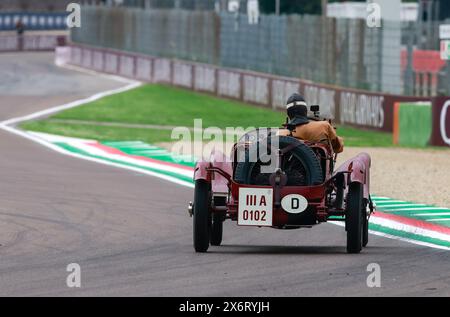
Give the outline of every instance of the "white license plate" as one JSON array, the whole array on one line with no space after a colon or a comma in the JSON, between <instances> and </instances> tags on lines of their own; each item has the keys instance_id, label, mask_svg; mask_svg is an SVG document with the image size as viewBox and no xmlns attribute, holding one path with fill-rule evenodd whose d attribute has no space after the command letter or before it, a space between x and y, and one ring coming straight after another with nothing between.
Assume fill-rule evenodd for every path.
<instances>
[{"instance_id":1,"label":"white license plate","mask_svg":"<svg viewBox=\"0 0 450 317\"><path fill-rule=\"evenodd\" d=\"M239 188L239 195L238 218L238 225L243 226L272 226L273 206L273 189Z\"/></svg>"}]
</instances>

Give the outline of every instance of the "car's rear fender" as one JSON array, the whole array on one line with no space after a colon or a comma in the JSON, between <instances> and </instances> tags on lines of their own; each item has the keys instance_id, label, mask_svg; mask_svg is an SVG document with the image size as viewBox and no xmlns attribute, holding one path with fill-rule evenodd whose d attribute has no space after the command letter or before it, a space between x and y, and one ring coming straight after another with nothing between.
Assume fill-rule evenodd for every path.
<instances>
[{"instance_id":1,"label":"car's rear fender","mask_svg":"<svg viewBox=\"0 0 450 317\"><path fill-rule=\"evenodd\" d=\"M223 176L218 173L212 172L209 170L212 168L216 168L227 174L231 176L232 174L232 166L230 161L226 155L219 151L212 151L209 161L202 160L197 163L194 170L194 180L204 180L210 182L212 191L214 196L221 195L227 195L229 190L228 184L228 180Z\"/></svg>"},{"instance_id":2,"label":"car's rear fender","mask_svg":"<svg viewBox=\"0 0 450 317\"><path fill-rule=\"evenodd\" d=\"M210 176L210 174L207 169L211 167L211 163L207 161L201 160L197 162L194 169L194 181L200 180L204 180L209 182L211 181Z\"/></svg>"},{"instance_id":3,"label":"car's rear fender","mask_svg":"<svg viewBox=\"0 0 450 317\"><path fill-rule=\"evenodd\" d=\"M368 200L370 193L370 177L371 157L366 153L362 153L357 156L347 161L342 165L339 168L335 173L335 175L342 173L347 173L348 177L344 177L345 183L345 187L348 187L349 184L356 182L362 184L364 187L364 197Z\"/></svg>"}]
</instances>

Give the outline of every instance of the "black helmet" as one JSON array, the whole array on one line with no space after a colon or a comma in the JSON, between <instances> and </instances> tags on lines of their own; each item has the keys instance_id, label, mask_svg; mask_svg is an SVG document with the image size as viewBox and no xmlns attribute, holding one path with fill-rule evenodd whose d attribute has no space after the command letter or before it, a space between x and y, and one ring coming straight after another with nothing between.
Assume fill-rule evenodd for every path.
<instances>
[{"instance_id":1,"label":"black helmet","mask_svg":"<svg viewBox=\"0 0 450 317\"><path fill-rule=\"evenodd\" d=\"M288 100L286 105L287 111L288 116L290 120L289 125L292 126L296 126L305 124L309 123L308 115L308 111L307 104L304 98L299 94L295 93L290 96Z\"/></svg>"}]
</instances>

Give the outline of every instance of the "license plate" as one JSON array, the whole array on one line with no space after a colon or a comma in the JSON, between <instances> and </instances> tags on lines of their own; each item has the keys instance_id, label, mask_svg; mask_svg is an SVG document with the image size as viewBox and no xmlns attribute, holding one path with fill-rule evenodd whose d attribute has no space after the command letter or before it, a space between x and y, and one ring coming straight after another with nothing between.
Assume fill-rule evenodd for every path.
<instances>
[{"instance_id":1,"label":"license plate","mask_svg":"<svg viewBox=\"0 0 450 317\"><path fill-rule=\"evenodd\" d=\"M238 225L243 226L272 226L273 206L273 189L239 188L239 195L238 218Z\"/></svg>"}]
</instances>

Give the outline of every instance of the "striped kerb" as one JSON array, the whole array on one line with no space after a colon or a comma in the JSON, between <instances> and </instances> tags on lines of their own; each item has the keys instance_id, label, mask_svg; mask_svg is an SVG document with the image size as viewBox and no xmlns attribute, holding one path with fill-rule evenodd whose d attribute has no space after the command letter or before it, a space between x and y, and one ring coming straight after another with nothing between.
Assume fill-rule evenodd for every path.
<instances>
[{"instance_id":1,"label":"striped kerb","mask_svg":"<svg viewBox=\"0 0 450 317\"><path fill-rule=\"evenodd\" d=\"M373 200L377 206L377 212L371 216L370 229L372 233L426 246L450 250L450 209L431 205L392 199L387 197L373 196ZM113 162L116 166L133 167L133 170L139 170L143 172L150 171L154 174L166 176L168 180L173 179L192 187L195 161L192 157L185 157L174 155L164 149L138 141L134 142L109 142L99 143L95 141L91 141L59 138L58 142L50 142L59 147L87 158L93 158L107 162Z\"/></svg>"}]
</instances>

